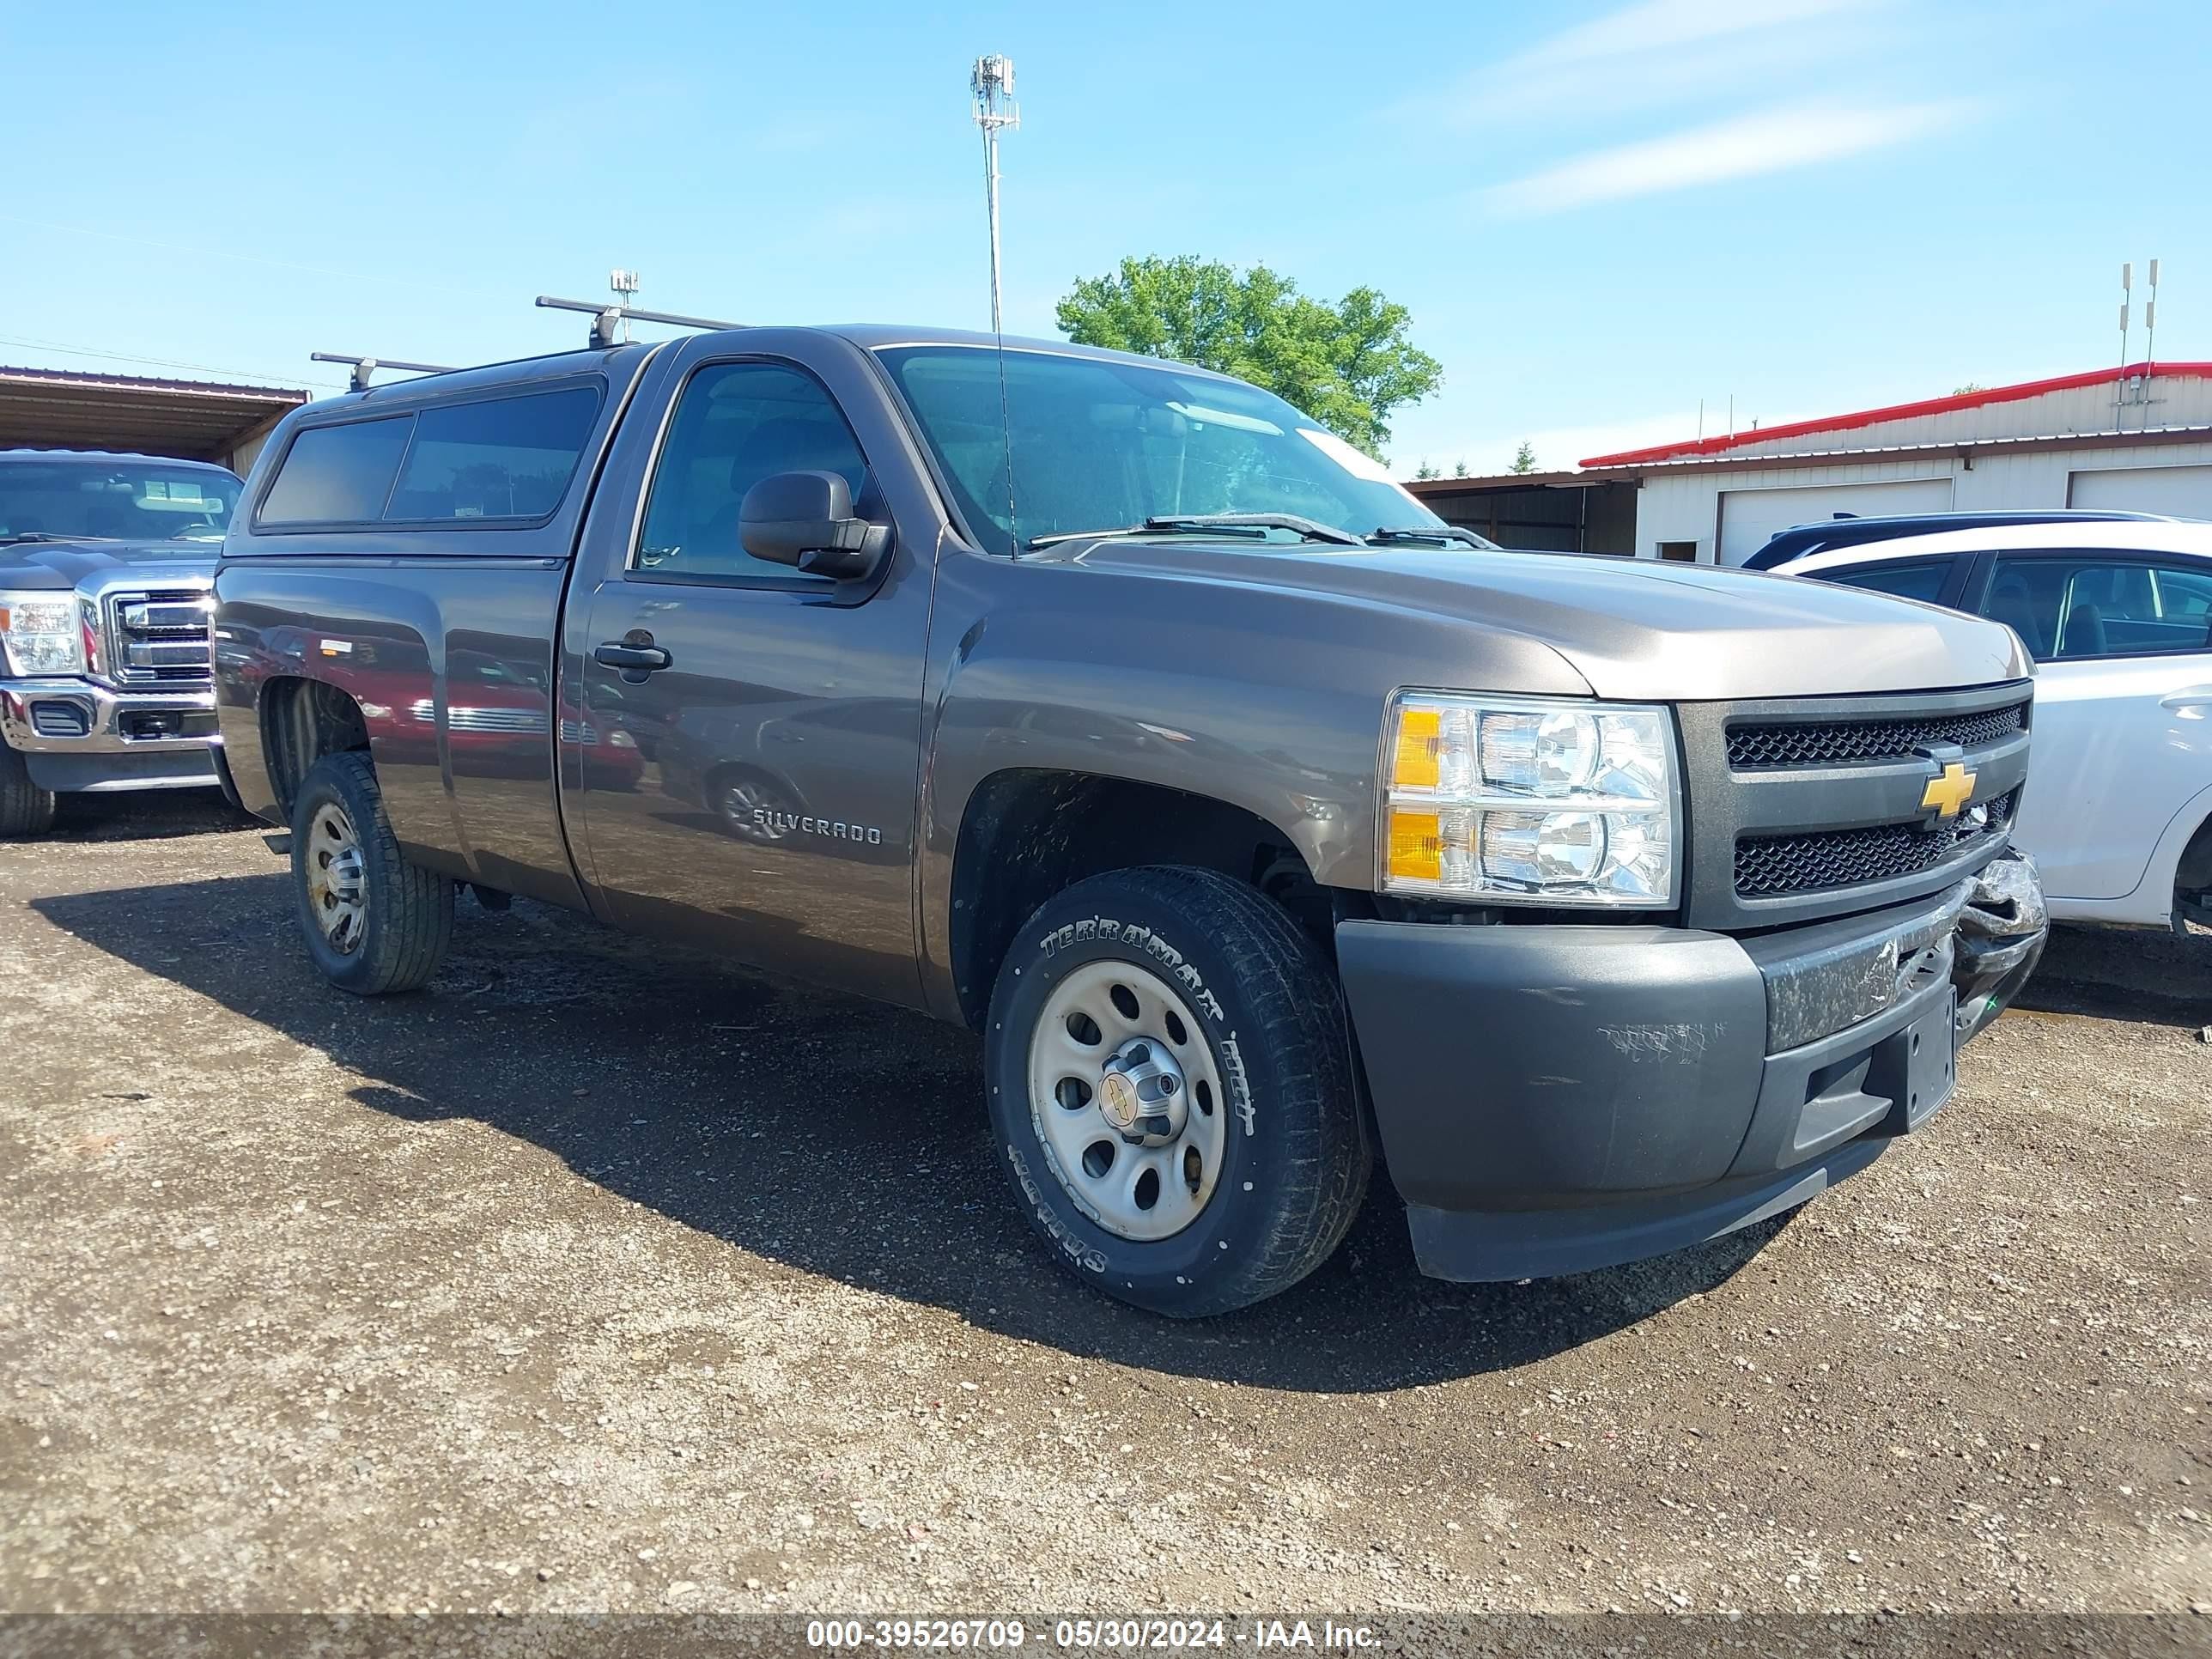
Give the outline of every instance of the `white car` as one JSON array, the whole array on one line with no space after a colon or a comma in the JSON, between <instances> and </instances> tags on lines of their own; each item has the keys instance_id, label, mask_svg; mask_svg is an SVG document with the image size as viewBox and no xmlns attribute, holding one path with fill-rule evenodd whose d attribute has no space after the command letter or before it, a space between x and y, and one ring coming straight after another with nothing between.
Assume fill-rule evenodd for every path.
<instances>
[{"instance_id":1,"label":"white car","mask_svg":"<svg viewBox=\"0 0 2212 1659\"><path fill-rule=\"evenodd\" d=\"M2031 771L2015 832L2015 843L2037 859L2051 915L2057 919L2148 926L2212 925L2212 522L2074 520L1929 532L1805 556L1775 567L1774 574L1834 581L1981 615L2011 625L2038 663Z\"/></svg>"}]
</instances>

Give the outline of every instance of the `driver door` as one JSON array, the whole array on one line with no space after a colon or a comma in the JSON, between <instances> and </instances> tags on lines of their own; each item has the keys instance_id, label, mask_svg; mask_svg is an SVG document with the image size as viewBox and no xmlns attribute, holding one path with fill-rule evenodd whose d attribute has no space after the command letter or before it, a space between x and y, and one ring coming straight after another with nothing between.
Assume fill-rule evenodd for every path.
<instances>
[{"instance_id":1,"label":"driver door","mask_svg":"<svg viewBox=\"0 0 2212 1659\"><path fill-rule=\"evenodd\" d=\"M682 343L659 385L673 384L672 407L641 468L642 512L624 509L639 493L603 487L581 550L598 575L570 604L583 623L570 656L583 703L574 732L563 726L594 909L625 931L694 940L771 969L898 1002L920 1003L912 877L921 769L921 690L935 526L896 523L886 565L872 583L842 583L754 559L738 544L738 507L750 485L780 471L823 469L846 477L859 514L881 522L894 516L854 418L831 386L840 379L864 392L842 359L733 351L726 335ZM635 763L625 772L594 748L618 730ZM635 653L609 647L640 647L665 661L647 670L605 659Z\"/></svg>"}]
</instances>

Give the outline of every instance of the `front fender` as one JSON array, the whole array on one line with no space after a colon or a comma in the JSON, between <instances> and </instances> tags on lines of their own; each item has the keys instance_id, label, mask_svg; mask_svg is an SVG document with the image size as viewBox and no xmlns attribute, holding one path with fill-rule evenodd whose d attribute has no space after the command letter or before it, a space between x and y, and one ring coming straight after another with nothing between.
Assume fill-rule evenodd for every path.
<instances>
[{"instance_id":1,"label":"front fender","mask_svg":"<svg viewBox=\"0 0 2212 1659\"><path fill-rule=\"evenodd\" d=\"M1314 590L1209 580L1197 574L1087 568L1079 560L993 558L960 550L943 557L925 696L926 769L918 884L926 972L950 992L951 888L960 830L976 790L993 775L1018 768L1060 771L1158 786L1234 805L1276 829L1322 885L1370 890L1375 877L1376 769L1390 696L1407 685L1587 696L1588 684L1551 647L1512 633Z\"/></svg>"}]
</instances>

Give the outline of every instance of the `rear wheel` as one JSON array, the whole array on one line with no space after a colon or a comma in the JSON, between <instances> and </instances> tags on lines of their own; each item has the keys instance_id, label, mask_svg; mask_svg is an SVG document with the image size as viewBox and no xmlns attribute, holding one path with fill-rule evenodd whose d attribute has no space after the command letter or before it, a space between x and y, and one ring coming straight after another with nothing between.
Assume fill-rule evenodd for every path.
<instances>
[{"instance_id":1,"label":"rear wheel","mask_svg":"<svg viewBox=\"0 0 2212 1659\"><path fill-rule=\"evenodd\" d=\"M1106 1293L1166 1315L1195 1316L1232 1311L1290 1287L1321 1264L1343 1238L1364 1196L1371 1164L1336 980L1317 949L1280 908L1249 887L1207 871L1158 866L1091 878L1052 899L1021 929L997 977L986 1036L988 1103L999 1152L1028 1218L1066 1268Z\"/></svg>"},{"instance_id":2,"label":"rear wheel","mask_svg":"<svg viewBox=\"0 0 2212 1659\"><path fill-rule=\"evenodd\" d=\"M409 863L401 854L384 811L372 763L365 753L349 751L325 757L302 782L292 814L292 863L299 921L308 951L325 975L341 988L365 996L417 989L434 975L451 940L454 887L448 878Z\"/></svg>"},{"instance_id":3,"label":"rear wheel","mask_svg":"<svg viewBox=\"0 0 2212 1659\"><path fill-rule=\"evenodd\" d=\"M2208 820L2195 834L2179 862L2172 923L2177 933L2201 937L2212 936L2212 820Z\"/></svg>"},{"instance_id":4,"label":"rear wheel","mask_svg":"<svg viewBox=\"0 0 2212 1659\"><path fill-rule=\"evenodd\" d=\"M33 783L22 754L0 743L0 839L20 839L42 835L51 830L56 818L57 799L55 793Z\"/></svg>"}]
</instances>

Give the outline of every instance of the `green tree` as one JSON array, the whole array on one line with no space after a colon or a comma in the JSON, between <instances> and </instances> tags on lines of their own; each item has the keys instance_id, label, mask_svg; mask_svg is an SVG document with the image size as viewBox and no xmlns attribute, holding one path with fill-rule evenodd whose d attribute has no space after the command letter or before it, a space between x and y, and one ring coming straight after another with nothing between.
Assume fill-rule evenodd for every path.
<instances>
[{"instance_id":1,"label":"green tree","mask_svg":"<svg viewBox=\"0 0 2212 1659\"><path fill-rule=\"evenodd\" d=\"M1441 476L1440 470L1425 458L1416 466L1414 477L1417 481L1425 481L1435 479Z\"/></svg>"},{"instance_id":2,"label":"green tree","mask_svg":"<svg viewBox=\"0 0 2212 1659\"><path fill-rule=\"evenodd\" d=\"M1292 281L1261 264L1245 270L1188 256L1125 258L1114 274L1079 280L1057 306L1059 325L1074 342L1184 361L1237 376L1273 391L1366 453L1379 458L1389 436L1388 417L1395 408L1418 403L1442 384L1442 365L1407 340L1411 313L1369 287L1356 288L1332 304L1302 294Z\"/></svg>"},{"instance_id":3,"label":"green tree","mask_svg":"<svg viewBox=\"0 0 2212 1659\"><path fill-rule=\"evenodd\" d=\"M1954 387L1952 396L1960 396L1978 392L1986 389L1981 384L1970 381Z\"/></svg>"},{"instance_id":4,"label":"green tree","mask_svg":"<svg viewBox=\"0 0 2212 1659\"><path fill-rule=\"evenodd\" d=\"M1464 478L1469 477L1469 468L1466 459L1462 458L1455 463L1452 475L1456 478Z\"/></svg>"},{"instance_id":5,"label":"green tree","mask_svg":"<svg viewBox=\"0 0 2212 1659\"><path fill-rule=\"evenodd\" d=\"M1510 469L1513 474L1528 474L1535 471L1538 466L1537 459L1531 443L1524 439L1519 446Z\"/></svg>"}]
</instances>

